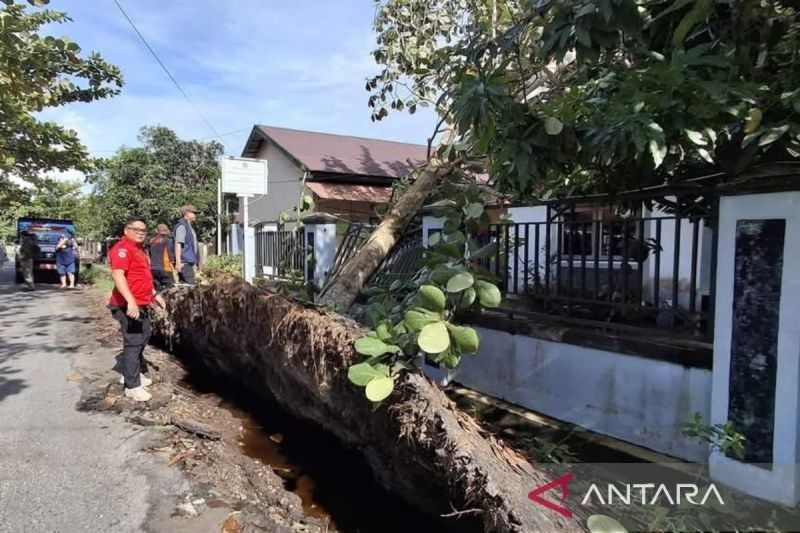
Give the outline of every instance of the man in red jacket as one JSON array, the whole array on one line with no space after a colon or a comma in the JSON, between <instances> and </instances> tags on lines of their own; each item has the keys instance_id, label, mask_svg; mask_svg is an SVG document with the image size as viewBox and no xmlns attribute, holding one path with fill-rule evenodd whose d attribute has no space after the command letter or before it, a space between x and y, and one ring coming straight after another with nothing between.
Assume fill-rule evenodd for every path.
<instances>
[{"instance_id":1,"label":"man in red jacket","mask_svg":"<svg viewBox=\"0 0 800 533\"><path fill-rule=\"evenodd\" d=\"M154 302L160 306L164 306L164 300L155 293L148 255L144 248L147 232L146 222L140 217L132 216L126 222L121 240L111 248L108 255L114 286L109 303L112 315L120 324L123 338L123 351L114 369L122 374L125 388L124 395L136 401L147 401L152 398L146 388L153 382L141 373L146 370L143 358L143 353L151 334L150 307Z\"/></svg>"}]
</instances>

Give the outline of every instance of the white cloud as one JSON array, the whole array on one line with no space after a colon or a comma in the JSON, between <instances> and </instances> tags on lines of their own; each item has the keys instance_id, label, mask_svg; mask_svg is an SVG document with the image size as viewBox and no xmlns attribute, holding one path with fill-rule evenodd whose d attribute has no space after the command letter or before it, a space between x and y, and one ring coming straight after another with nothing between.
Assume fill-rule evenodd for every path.
<instances>
[{"instance_id":1,"label":"white cloud","mask_svg":"<svg viewBox=\"0 0 800 533\"><path fill-rule=\"evenodd\" d=\"M121 0L125 9L200 110L219 132L246 130L226 137L228 154L240 154L250 127L256 123L423 143L435 123L432 113L421 109L414 117L398 113L379 123L371 123L363 80L377 71L369 52L373 49L372 21L374 6L362 0L324 2L320 0L266 1L173 0L164 3L153 0ZM54 33L69 35L87 51L96 50L122 69L126 82L122 95L112 99L47 111L46 116L76 130L93 155L106 157L122 145L134 145L140 126L160 124L170 127L184 138L209 138L213 134L161 70L111 1L62 0L57 7L70 13L75 23L59 26Z\"/></svg>"}]
</instances>

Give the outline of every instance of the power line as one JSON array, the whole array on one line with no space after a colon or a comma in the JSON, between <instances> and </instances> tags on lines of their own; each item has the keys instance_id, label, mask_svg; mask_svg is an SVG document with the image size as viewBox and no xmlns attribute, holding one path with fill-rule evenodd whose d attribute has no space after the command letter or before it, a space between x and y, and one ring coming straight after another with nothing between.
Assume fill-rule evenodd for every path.
<instances>
[{"instance_id":1,"label":"power line","mask_svg":"<svg viewBox=\"0 0 800 533\"><path fill-rule=\"evenodd\" d=\"M229 149L232 149L224 140L216 129L205 117L199 109L193 102L153 49L128 15L118 0L112 0L148 50L167 75L171 81L193 109L202 120L222 143Z\"/></svg>"}]
</instances>

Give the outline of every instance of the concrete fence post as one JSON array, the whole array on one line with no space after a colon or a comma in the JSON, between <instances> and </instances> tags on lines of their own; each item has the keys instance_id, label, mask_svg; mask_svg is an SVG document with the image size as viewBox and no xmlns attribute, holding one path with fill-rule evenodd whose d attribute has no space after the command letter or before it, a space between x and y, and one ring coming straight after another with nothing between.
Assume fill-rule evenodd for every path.
<instances>
[{"instance_id":1,"label":"concrete fence post","mask_svg":"<svg viewBox=\"0 0 800 533\"><path fill-rule=\"evenodd\" d=\"M306 263L305 276L307 280L314 281L317 286L321 287L326 281L336 255L336 225L338 218L324 213L313 213L302 218L306 247L311 253Z\"/></svg>"},{"instance_id":2,"label":"concrete fence post","mask_svg":"<svg viewBox=\"0 0 800 533\"><path fill-rule=\"evenodd\" d=\"M711 477L753 496L794 507L800 500L800 392L800 280L796 274L800 269L800 191L722 197L720 201L715 311L714 352L711 409L711 424L723 424L731 420L736 431L744 435L745 461L715 451L710 458Z\"/></svg>"}]
</instances>

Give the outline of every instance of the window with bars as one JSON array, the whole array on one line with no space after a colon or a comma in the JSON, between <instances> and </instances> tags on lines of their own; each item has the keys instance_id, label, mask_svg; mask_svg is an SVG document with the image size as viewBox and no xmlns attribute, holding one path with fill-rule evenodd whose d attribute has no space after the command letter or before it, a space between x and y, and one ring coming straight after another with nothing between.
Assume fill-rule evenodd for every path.
<instances>
[{"instance_id":1,"label":"window with bars","mask_svg":"<svg viewBox=\"0 0 800 533\"><path fill-rule=\"evenodd\" d=\"M621 258L625 254L626 240L628 245L639 240L640 236L640 227L638 213L629 212L624 214L620 214L608 206L577 206L561 216L562 255L566 255L607 258L611 256L615 258Z\"/></svg>"}]
</instances>

